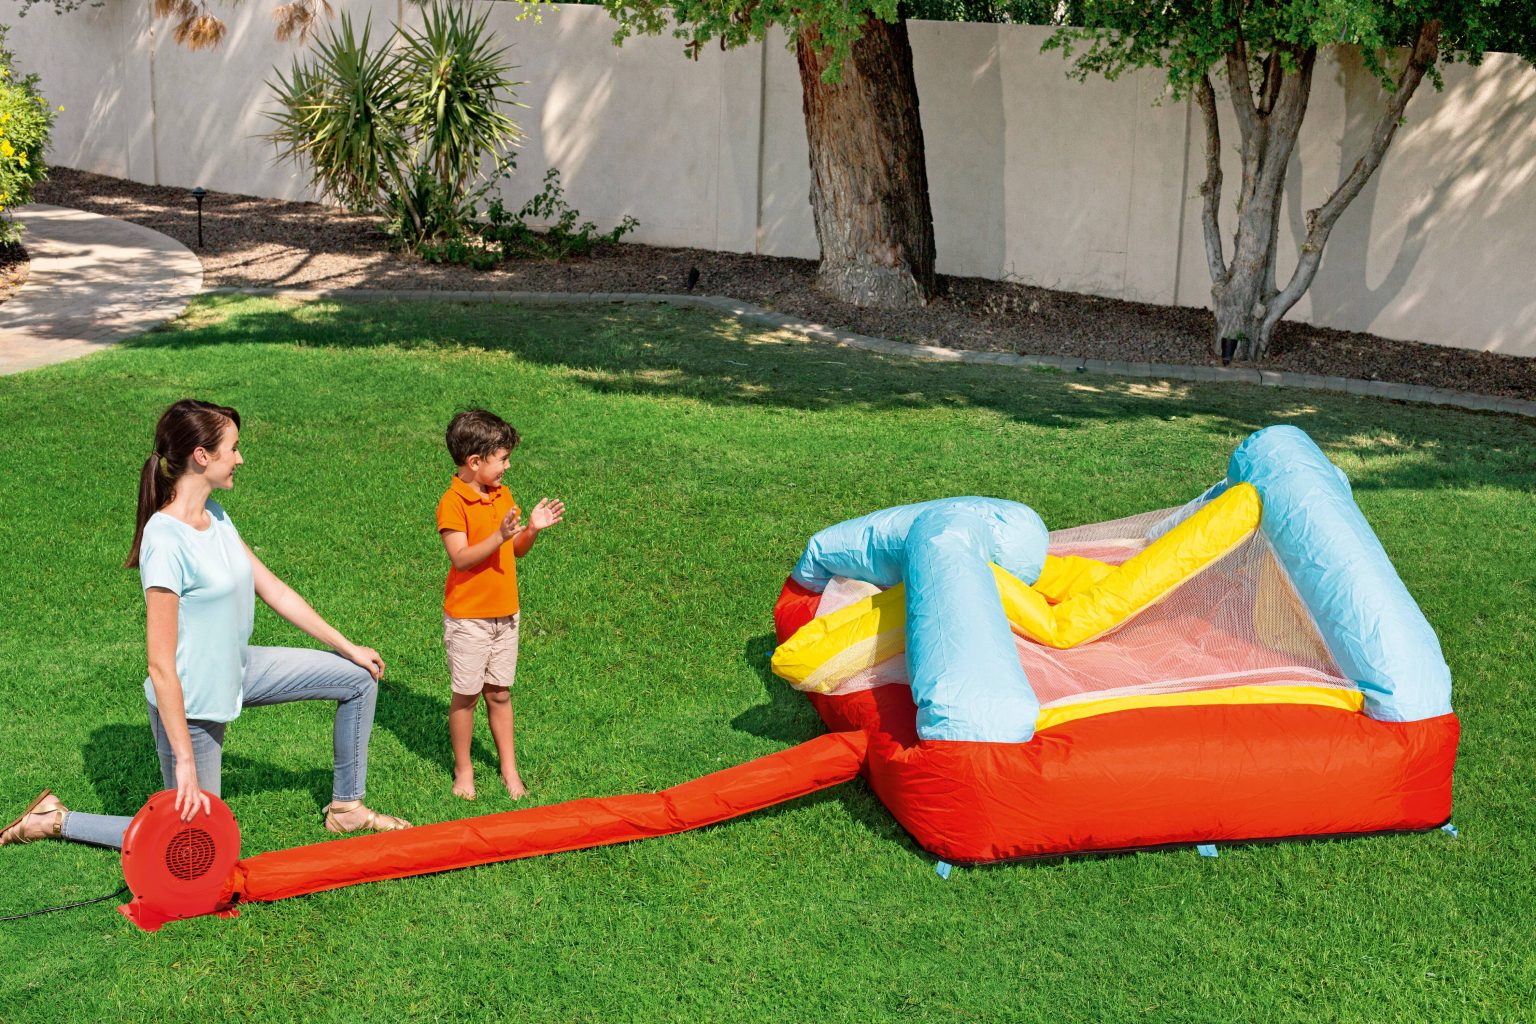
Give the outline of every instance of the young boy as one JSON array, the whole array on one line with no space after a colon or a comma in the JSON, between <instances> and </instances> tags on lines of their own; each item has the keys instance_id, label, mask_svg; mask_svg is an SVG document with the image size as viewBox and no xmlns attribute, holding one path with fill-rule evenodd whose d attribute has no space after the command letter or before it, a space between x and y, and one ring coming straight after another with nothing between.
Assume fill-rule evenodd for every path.
<instances>
[{"instance_id":1,"label":"young boy","mask_svg":"<svg viewBox=\"0 0 1536 1024\"><path fill-rule=\"evenodd\" d=\"M458 469L436 509L437 527L451 564L447 579L444 606L444 634L452 691L448 724L454 756L453 794L472 801L476 795L470 751L474 725L474 710L482 691L485 695L489 725L500 758L502 778L514 801L527 793L516 767L510 692L514 678L518 648L519 606L515 560L527 554L541 532L563 520L564 502L542 497L524 525L521 512L502 480L520 436L514 428L489 411L475 409L455 415L446 432L447 447Z\"/></svg>"}]
</instances>

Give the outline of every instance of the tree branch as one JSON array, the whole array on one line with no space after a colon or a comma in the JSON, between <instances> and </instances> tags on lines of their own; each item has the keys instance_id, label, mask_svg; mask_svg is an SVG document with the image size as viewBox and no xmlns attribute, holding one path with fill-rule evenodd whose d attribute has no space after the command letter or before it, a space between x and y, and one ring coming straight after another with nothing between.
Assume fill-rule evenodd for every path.
<instances>
[{"instance_id":1,"label":"tree branch","mask_svg":"<svg viewBox=\"0 0 1536 1024\"><path fill-rule=\"evenodd\" d=\"M1244 150L1249 148L1250 139L1257 127L1257 118L1248 66L1247 46L1239 23L1236 28L1236 34L1232 46L1226 51L1226 70Z\"/></svg>"},{"instance_id":2,"label":"tree branch","mask_svg":"<svg viewBox=\"0 0 1536 1024\"><path fill-rule=\"evenodd\" d=\"M1264 59L1264 74L1258 108L1261 115L1268 115L1273 112L1285 79L1284 66L1279 46Z\"/></svg>"},{"instance_id":3,"label":"tree branch","mask_svg":"<svg viewBox=\"0 0 1536 1024\"><path fill-rule=\"evenodd\" d=\"M1291 155L1299 138L1299 132L1309 104L1311 83L1317 52L1316 47L1308 47L1297 56L1297 71L1293 74L1280 74L1274 89L1275 94L1271 112L1266 118L1265 152L1260 156L1259 177L1255 192L1264 196L1283 187Z\"/></svg>"},{"instance_id":4,"label":"tree branch","mask_svg":"<svg viewBox=\"0 0 1536 1024\"><path fill-rule=\"evenodd\" d=\"M1427 72L1438 59L1441 24L1437 18L1423 23L1387 107L1378 119L1369 145L1349 174L1322 206L1308 211L1306 215L1307 235L1298 264L1291 279L1267 312L1266 327L1276 323L1304 294L1314 279L1330 232L1341 214L1358 195L1377 169L1402 120L1406 106Z\"/></svg>"},{"instance_id":5,"label":"tree branch","mask_svg":"<svg viewBox=\"0 0 1536 1024\"><path fill-rule=\"evenodd\" d=\"M1219 227L1219 207L1222 189L1221 146L1219 121L1214 88L1208 73L1201 76L1196 94L1205 130L1205 158L1206 174L1200 189L1202 200L1202 221L1208 269L1214 282L1224 282L1228 274Z\"/></svg>"}]
</instances>

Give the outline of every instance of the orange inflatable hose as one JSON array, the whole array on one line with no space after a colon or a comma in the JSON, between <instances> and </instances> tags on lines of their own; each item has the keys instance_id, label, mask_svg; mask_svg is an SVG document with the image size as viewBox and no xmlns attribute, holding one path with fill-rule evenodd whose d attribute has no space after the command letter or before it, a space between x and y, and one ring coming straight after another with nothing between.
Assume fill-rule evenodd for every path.
<instances>
[{"instance_id":1,"label":"orange inflatable hose","mask_svg":"<svg viewBox=\"0 0 1536 1024\"><path fill-rule=\"evenodd\" d=\"M793 747L655 793L593 798L332 841L253 856L238 863L229 878L222 903L265 902L379 880L393 879L667 835L710 825L851 780L863 767L868 739L862 731L826 734Z\"/></svg>"}]
</instances>

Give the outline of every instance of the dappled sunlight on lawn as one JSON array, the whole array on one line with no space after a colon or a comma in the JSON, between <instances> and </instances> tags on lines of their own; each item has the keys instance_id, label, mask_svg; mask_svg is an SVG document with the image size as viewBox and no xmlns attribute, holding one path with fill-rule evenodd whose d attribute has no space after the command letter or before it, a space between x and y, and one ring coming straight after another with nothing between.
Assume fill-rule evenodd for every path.
<instances>
[{"instance_id":1,"label":"dappled sunlight on lawn","mask_svg":"<svg viewBox=\"0 0 1536 1024\"><path fill-rule=\"evenodd\" d=\"M277 343L305 348L465 351L555 368L569 380L603 394L689 399L717 406L747 405L832 413L845 409L929 411L964 410L1040 427L1072 430L1106 423L1147 430L1148 453L1155 452L1157 432L1176 417L1190 421L1180 429L1207 434L1213 450L1227 450L1245 433L1271 423L1288 422L1303 427L1350 470L1357 488L1453 486L1464 482L1501 486L1532 477L1533 466L1517 444L1490 448L1485 435L1492 429L1514 437L1536 435L1526 420L1336 394L1312 393L1302 402L1294 389L1133 379L1015 367L960 365L902 358L810 340L788 332L760 329L709 311L645 306L522 306L505 303L417 302L362 303L216 296L195 302L182 322L129 343L144 348L199 348L234 343Z\"/></svg>"}]
</instances>

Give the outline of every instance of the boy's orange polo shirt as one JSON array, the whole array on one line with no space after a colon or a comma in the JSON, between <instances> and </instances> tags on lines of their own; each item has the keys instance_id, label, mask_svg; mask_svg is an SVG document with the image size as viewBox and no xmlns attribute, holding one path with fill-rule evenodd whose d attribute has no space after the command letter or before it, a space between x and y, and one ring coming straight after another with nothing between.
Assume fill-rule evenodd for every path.
<instances>
[{"instance_id":1,"label":"boy's orange polo shirt","mask_svg":"<svg viewBox=\"0 0 1536 1024\"><path fill-rule=\"evenodd\" d=\"M507 541L486 559L471 569L461 570L450 566L445 591L444 612L454 618L495 618L514 615L519 611L515 558L511 541ZM465 532L469 544L473 545L495 532L504 518L517 506L507 486L499 486L483 496L474 487L455 476L438 504L436 518L439 531Z\"/></svg>"}]
</instances>

